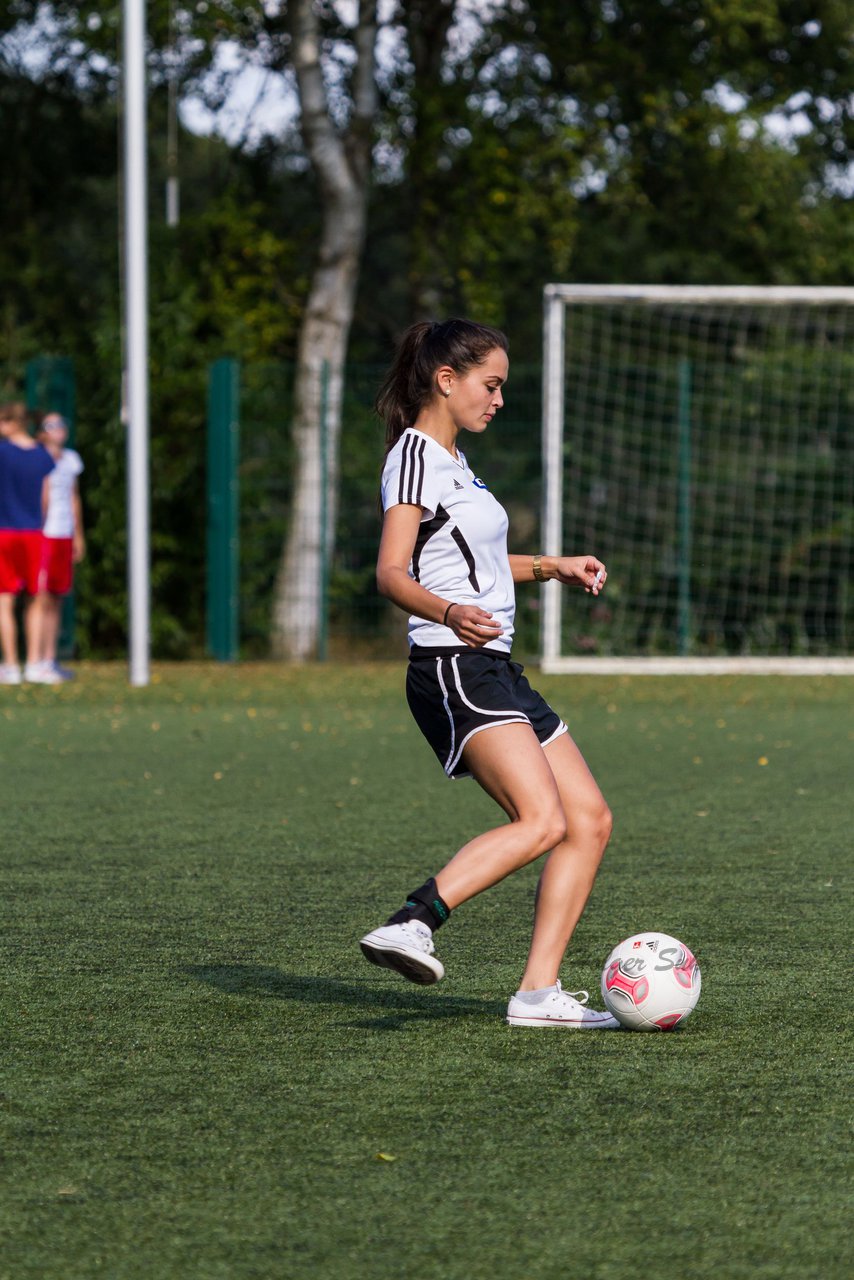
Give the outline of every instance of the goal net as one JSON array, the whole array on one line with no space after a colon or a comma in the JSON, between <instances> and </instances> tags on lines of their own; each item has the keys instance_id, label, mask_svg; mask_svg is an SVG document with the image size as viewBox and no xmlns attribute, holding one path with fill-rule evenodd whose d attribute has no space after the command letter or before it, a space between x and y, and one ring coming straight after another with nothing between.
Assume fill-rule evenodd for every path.
<instances>
[{"instance_id":1,"label":"goal net","mask_svg":"<svg viewBox=\"0 0 854 1280\"><path fill-rule=\"evenodd\" d=\"M583 607L555 583L543 588L542 658L543 670L700 670L854 671L854 436L854 289L549 285L546 290L543 415L543 550L597 554L609 568L608 590Z\"/></svg>"}]
</instances>

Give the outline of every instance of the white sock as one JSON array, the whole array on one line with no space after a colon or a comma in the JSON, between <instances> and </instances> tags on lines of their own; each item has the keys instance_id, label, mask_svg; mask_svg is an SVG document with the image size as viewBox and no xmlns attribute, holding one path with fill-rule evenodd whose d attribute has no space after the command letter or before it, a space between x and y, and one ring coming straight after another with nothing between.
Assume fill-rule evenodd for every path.
<instances>
[{"instance_id":1,"label":"white sock","mask_svg":"<svg viewBox=\"0 0 854 1280\"><path fill-rule=\"evenodd\" d=\"M528 991L517 991L515 998L526 1004L539 1004L550 994L556 991L556 984L545 988Z\"/></svg>"}]
</instances>

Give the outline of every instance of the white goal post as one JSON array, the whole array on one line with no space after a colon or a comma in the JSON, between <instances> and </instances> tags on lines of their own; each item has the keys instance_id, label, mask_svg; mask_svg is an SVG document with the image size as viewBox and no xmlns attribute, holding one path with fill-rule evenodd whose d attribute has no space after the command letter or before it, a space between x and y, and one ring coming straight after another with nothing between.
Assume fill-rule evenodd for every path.
<instances>
[{"instance_id":1,"label":"white goal post","mask_svg":"<svg viewBox=\"0 0 854 1280\"><path fill-rule=\"evenodd\" d=\"M581 602L554 583L542 588L541 667L547 673L717 674L722 673L854 674L854 288L549 284L544 291L542 548L547 554L594 552L608 564L610 582L599 600Z\"/></svg>"}]
</instances>

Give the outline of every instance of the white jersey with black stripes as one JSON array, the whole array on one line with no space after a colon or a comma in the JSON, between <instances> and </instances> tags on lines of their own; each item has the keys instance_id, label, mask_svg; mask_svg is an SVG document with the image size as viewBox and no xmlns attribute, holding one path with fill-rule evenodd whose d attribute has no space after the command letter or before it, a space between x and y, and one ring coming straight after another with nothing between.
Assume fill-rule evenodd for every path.
<instances>
[{"instance_id":1,"label":"white jersey with black stripes","mask_svg":"<svg viewBox=\"0 0 854 1280\"><path fill-rule=\"evenodd\" d=\"M385 511L397 504L409 504L421 507L421 523L409 568L410 576L432 593L456 603L476 605L493 615L504 631L489 647L510 653L514 628L515 592L507 551L507 513L469 466L460 450L457 459L430 436L412 428L406 430L388 454L382 474L382 503ZM450 628L412 615L409 620L409 643L423 647L456 647L460 642Z\"/></svg>"}]
</instances>

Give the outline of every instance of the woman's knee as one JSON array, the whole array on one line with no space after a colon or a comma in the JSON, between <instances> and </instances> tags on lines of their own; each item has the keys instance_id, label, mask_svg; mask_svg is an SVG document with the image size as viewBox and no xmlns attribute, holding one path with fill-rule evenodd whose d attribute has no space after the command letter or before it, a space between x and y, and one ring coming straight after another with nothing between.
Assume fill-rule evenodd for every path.
<instances>
[{"instance_id":1,"label":"woman's knee","mask_svg":"<svg viewBox=\"0 0 854 1280\"><path fill-rule=\"evenodd\" d=\"M610 808L602 799L597 803L573 806L564 827L564 836L572 845L589 854L601 858L611 837L613 826L613 818Z\"/></svg>"},{"instance_id":2,"label":"woman's knee","mask_svg":"<svg viewBox=\"0 0 854 1280\"><path fill-rule=\"evenodd\" d=\"M597 823L600 837L603 843L603 849L607 845L613 831L613 815L608 805L603 800L600 812L597 814Z\"/></svg>"},{"instance_id":3,"label":"woman's knee","mask_svg":"<svg viewBox=\"0 0 854 1280\"><path fill-rule=\"evenodd\" d=\"M589 809L579 816L577 827L578 833L585 841L598 850L601 856L607 846L613 830L613 816L609 807L603 799L597 805Z\"/></svg>"},{"instance_id":4,"label":"woman's knee","mask_svg":"<svg viewBox=\"0 0 854 1280\"><path fill-rule=\"evenodd\" d=\"M530 834L529 838L530 856L532 860L550 851L563 842L567 836L567 825L565 816L558 805L554 808L542 811L526 821Z\"/></svg>"}]
</instances>

